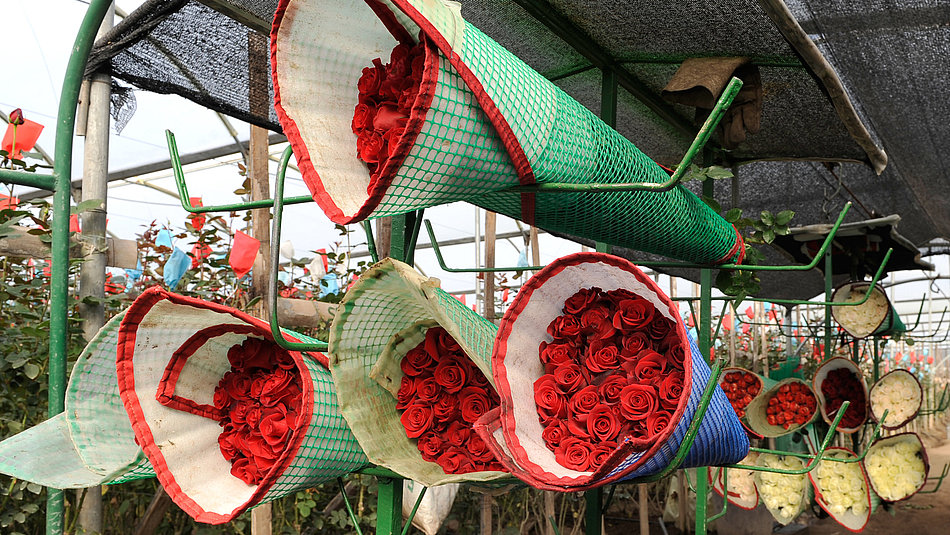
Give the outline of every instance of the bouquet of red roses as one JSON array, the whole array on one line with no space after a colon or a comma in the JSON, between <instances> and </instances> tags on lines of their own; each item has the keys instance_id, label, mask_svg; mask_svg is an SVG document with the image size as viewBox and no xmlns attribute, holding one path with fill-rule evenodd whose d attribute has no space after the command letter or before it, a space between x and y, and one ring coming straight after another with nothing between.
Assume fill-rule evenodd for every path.
<instances>
[{"instance_id":1,"label":"bouquet of red roses","mask_svg":"<svg viewBox=\"0 0 950 535\"><path fill-rule=\"evenodd\" d=\"M492 370L501 405L482 416L474 427L504 466L516 476L539 489L574 491L660 472L673 460L692 420L710 376L709 367L687 334L676 305L638 268L624 259L601 253L580 253L560 258L532 277L523 287L501 321L492 356ZM737 463L748 453L749 440L722 390L717 386L683 466Z\"/></svg>"},{"instance_id":2,"label":"bouquet of red roses","mask_svg":"<svg viewBox=\"0 0 950 535\"><path fill-rule=\"evenodd\" d=\"M818 403L815 394L805 382L796 378L787 378L775 384L762 394L751 401L746 408L746 422L752 431L763 437L776 437L790 433L804 426L814 419L818 411Z\"/></svg>"},{"instance_id":3,"label":"bouquet of red roses","mask_svg":"<svg viewBox=\"0 0 950 535\"><path fill-rule=\"evenodd\" d=\"M425 461L436 462L448 474L460 474L503 469L479 436L473 432L473 425L480 416L498 405L498 396L484 375L461 350L461 346L441 327L432 327L426 331L425 340L407 353L400 365L404 374L397 395L396 409L401 411L400 421L405 428L407 437L417 439L417 446Z\"/></svg>"},{"instance_id":4,"label":"bouquet of red roses","mask_svg":"<svg viewBox=\"0 0 950 535\"><path fill-rule=\"evenodd\" d=\"M274 341L267 323L225 306L173 294L155 286L145 292L130 306L119 329L116 362L119 391L137 441L142 447L159 480L173 501L197 521L215 524L228 522L253 506L346 474L367 464L367 460L339 411L335 389L323 354L281 350ZM315 341L288 331L285 336L292 341Z\"/></svg>"},{"instance_id":5,"label":"bouquet of red roses","mask_svg":"<svg viewBox=\"0 0 950 535\"><path fill-rule=\"evenodd\" d=\"M539 352L546 373L534 382L534 388L539 420L544 427L542 438L559 463L568 468L580 471L597 470L617 447L617 440L626 437L643 440L655 437L667 427L683 393L684 371L684 353L672 320L656 312L655 306L646 299L624 288L607 291L594 287L579 290L564 302L563 313L548 324L547 331L554 341L540 343Z\"/></svg>"},{"instance_id":6,"label":"bouquet of red roses","mask_svg":"<svg viewBox=\"0 0 950 535\"><path fill-rule=\"evenodd\" d=\"M763 385L763 381L761 377L747 370L740 368L732 368L723 370L720 380L720 385L740 419L745 416L746 408L753 399L761 392Z\"/></svg>"},{"instance_id":7,"label":"bouquet of red roses","mask_svg":"<svg viewBox=\"0 0 950 535\"><path fill-rule=\"evenodd\" d=\"M837 430L847 433L852 433L860 429L868 417L868 390L861 371L854 362L847 358L839 357L828 360L822 364L816 372L814 379L814 389L819 398L822 415L826 422L832 423L836 414L844 401L850 401L849 405L838 425Z\"/></svg>"}]
</instances>

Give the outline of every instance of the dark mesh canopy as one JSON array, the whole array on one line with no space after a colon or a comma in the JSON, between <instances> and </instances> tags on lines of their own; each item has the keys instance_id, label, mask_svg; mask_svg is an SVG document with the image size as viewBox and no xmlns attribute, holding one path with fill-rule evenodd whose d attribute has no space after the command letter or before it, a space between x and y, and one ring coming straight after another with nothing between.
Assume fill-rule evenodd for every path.
<instances>
[{"instance_id":1,"label":"dark mesh canopy","mask_svg":"<svg viewBox=\"0 0 950 535\"><path fill-rule=\"evenodd\" d=\"M855 203L847 221L854 222L894 214L901 216L900 233L918 246L938 237L950 237L949 163L940 154L950 138L950 104L945 95L945 81L950 78L950 5L941 0L888 1L880 0L690 0L679 2L616 0L462 0L462 16L598 115L602 110L603 68L615 73L619 88L615 127L648 156L665 165L678 163L696 130L693 108L664 102L659 95L683 61L691 57L743 56L760 70L763 93L761 129L731 151L716 152L725 164L735 166L738 179L718 182L715 195L728 208L734 195L747 214L794 209L796 225L833 222L845 202ZM273 108L267 34L277 0L151 0L122 22L95 48L89 70L105 72L144 90L176 94L248 122L280 131ZM887 168L878 176L868 163L881 161L887 152ZM793 17L790 30L780 19L786 7ZM643 256L631 250L627 256L635 259ZM788 295L787 286L775 290ZM783 263L777 252L771 259Z\"/></svg>"}]
</instances>

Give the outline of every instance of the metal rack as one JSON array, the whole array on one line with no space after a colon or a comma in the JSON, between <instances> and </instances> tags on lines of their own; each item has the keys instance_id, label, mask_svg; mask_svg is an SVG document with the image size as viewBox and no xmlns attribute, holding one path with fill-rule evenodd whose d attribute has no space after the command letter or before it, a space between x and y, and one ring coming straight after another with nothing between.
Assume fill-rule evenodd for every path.
<instances>
[{"instance_id":1,"label":"metal rack","mask_svg":"<svg viewBox=\"0 0 950 535\"><path fill-rule=\"evenodd\" d=\"M72 171L72 136L82 77L95 34L110 5L110 0L92 0L78 31L67 68L59 105L55 141L55 163L51 174L37 174L0 168L0 181L47 190L53 193L52 252L51 266L49 380L49 417L63 411L66 380L66 355L68 295L69 235L69 200ZM699 155L721 116L742 84L733 79L708 121L700 130L673 176L663 183L599 185L551 184L514 187L513 191L570 192L665 191L678 185L689 163ZM174 136L169 132L167 136L177 184L183 207L190 213L200 213L274 207L273 243L279 243L283 205L312 202L309 196L283 198L284 179L292 153L288 147L280 160L275 200L195 208L191 204ZM408 531L402 524L402 480L399 475L383 469L372 468L361 471L379 480L377 533L390 535ZM698 326L700 354L708 354L712 344L712 300L713 270L710 266L672 262L643 262L647 267L691 267L700 269L700 296L686 300L699 301ZM680 466L694 440L717 383L724 364L720 357L715 363L693 420L682 444L670 465L658 474L624 482L628 484L652 482L667 477ZM393 217L392 257L410 263L423 219L421 211ZM725 514L725 509L713 516L707 516L706 504L709 493L707 468L699 468L695 488L697 498L696 533L705 533L709 522ZM601 117L610 125L615 124L619 75L613 69L604 69ZM277 322L276 299L277 273L273 270L270 277L271 330L280 346L294 350L325 351L327 344L297 344L286 341ZM586 492L586 533L599 533L605 502L602 488ZM64 495L62 490L48 489L47 534L58 534L63 532ZM810 270L824 257L826 268L832 263L828 247L834 236L833 230L810 266L740 266L747 270ZM425 223L439 262L445 271L462 272L505 271L541 269L537 266L525 268L463 269L447 268L430 225ZM815 454L753 449L760 452L799 456L813 461L826 459L823 455L833 436L836 425L832 425ZM826 300L818 303L830 310L831 288L830 268L826 270ZM828 312L825 322L826 353L830 354L831 320ZM376 260L373 237L368 224L364 226L371 252ZM946 410L950 400L945 392L934 410ZM712 182L703 183L703 195L712 196ZM801 300L779 300L781 304L817 304ZM888 253L874 278L875 283L880 277L889 257ZM937 481L936 491L949 471L946 466ZM837 413L834 424L838 423L847 407L845 403ZM850 204L839 215L835 229L842 223ZM736 468L763 470L759 467L732 465ZM857 306L868 299L870 290L863 300L845 306ZM801 473L813 469L817 462L811 462ZM840 462L857 462L861 458L844 460L830 459ZM722 269L739 269L737 265L724 265ZM881 427L880 421L873 432L876 437ZM272 253L276 260L279 251L274 247ZM875 343L875 364L879 357Z\"/></svg>"}]
</instances>

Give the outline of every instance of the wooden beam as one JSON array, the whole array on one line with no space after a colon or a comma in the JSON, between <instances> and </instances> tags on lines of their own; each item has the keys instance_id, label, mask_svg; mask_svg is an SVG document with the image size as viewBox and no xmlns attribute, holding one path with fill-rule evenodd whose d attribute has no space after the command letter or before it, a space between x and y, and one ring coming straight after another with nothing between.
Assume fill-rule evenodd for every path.
<instances>
[{"instance_id":1,"label":"wooden beam","mask_svg":"<svg viewBox=\"0 0 950 535\"><path fill-rule=\"evenodd\" d=\"M485 211L485 239L484 243L485 263L485 268L493 268L495 264L496 222L497 217L495 212ZM495 321L495 280L493 272L484 272L484 317L490 321Z\"/></svg>"},{"instance_id":2,"label":"wooden beam","mask_svg":"<svg viewBox=\"0 0 950 535\"><path fill-rule=\"evenodd\" d=\"M198 0L199 2L260 33L265 35L269 35L271 28L271 21L265 20L233 3L222 0Z\"/></svg>"},{"instance_id":3,"label":"wooden beam","mask_svg":"<svg viewBox=\"0 0 950 535\"><path fill-rule=\"evenodd\" d=\"M42 240L40 236L28 233L28 229L21 227L12 227L12 234L0 238L0 256L8 256L18 258L28 258L51 259L50 245ZM105 237L105 246L107 255L106 262L107 266L129 269L134 269L137 264L137 243L133 240L116 239ZM71 242L71 257L84 257L83 247L79 239L72 237Z\"/></svg>"},{"instance_id":4,"label":"wooden beam","mask_svg":"<svg viewBox=\"0 0 950 535\"><path fill-rule=\"evenodd\" d=\"M278 298L277 303L277 311L279 323L282 327L295 328L318 328L321 322L332 321L337 308L336 304L300 299Z\"/></svg>"}]
</instances>

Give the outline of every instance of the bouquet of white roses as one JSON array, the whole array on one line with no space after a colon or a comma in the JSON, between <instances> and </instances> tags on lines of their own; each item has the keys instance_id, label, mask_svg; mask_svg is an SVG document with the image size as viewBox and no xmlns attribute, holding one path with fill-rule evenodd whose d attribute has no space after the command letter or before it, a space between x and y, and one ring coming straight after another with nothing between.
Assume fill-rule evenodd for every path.
<instances>
[{"instance_id":1,"label":"bouquet of white roses","mask_svg":"<svg viewBox=\"0 0 950 535\"><path fill-rule=\"evenodd\" d=\"M891 309L891 305L881 287L875 285L866 301L860 305L842 306L832 306L832 314L834 318L844 330L856 338L864 338L877 331L885 321ZM854 303L863 299L867 291L869 282L851 282L837 288L832 297L833 302Z\"/></svg>"},{"instance_id":2,"label":"bouquet of white roses","mask_svg":"<svg viewBox=\"0 0 950 535\"><path fill-rule=\"evenodd\" d=\"M759 494L756 488L753 470L734 468L713 467L709 471L709 477L713 488L718 495L723 496L732 504L742 509L750 510L755 508L759 502ZM750 452L748 456L738 463L744 465L755 465L759 453Z\"/></svg>"},{"instance_id":3,"label":"bouquet of white roses","mask_svg":"<svg viewBox=\"0 0 950 535\"><path fill-rule=\"evenodd\" d=\"M792 521L803 511L810 501L810 492L811 486L807 484L806 474L784 474L756 471L754 479L760 498L777 522L785 525ZM787 456L779 456L772 454L763 454L758 456L755 465L770 468L788 470L799 470L805 467L801 458Z\"/></svg>"},{"instance_id":4,"label":"bouquet of white roses","mask_svg":"<svg viewBox=\"0 0 950 535\"><path fill-rule=\"evenodd\" d=\"M883 427L887 429L894 429L907 424L916 416L920 408L922 400L922 390L919 382L912 373L904 369L897 369L885 375L872 386L869 397L870 401L871 412L874 418L879 421L883 416L884 411L888 410L888 415Z\"/></svg>"},{"instance_id":5,"label":"bouquet of white roses","mask_svg":"<svg viewBox=\"0 0 950 535\"><path fill-rule=\"evenodd\" d=\"M929 467L925 449L918 435L914 433L902 433L877 440L870 447L864 462L871 488L885 501L897 501L909 498L923 487Z\"/></svg>"},{"instance_id":6,"label":"bouquet of white roses","mask_svg":"<svg viewBox=\"0 0 950 535\"><path fill-rule=\"evenodd\" d=\"M861 531L869 519L871 507L869 489L866 476L860 462L847 463L830 460L821 460L818 465L809 475L816 491L816 502L840 524L851 531ZM828 448L823 458L842 459L856 458L855 454L843 448Z\"/></svg>"}]
</instances>

